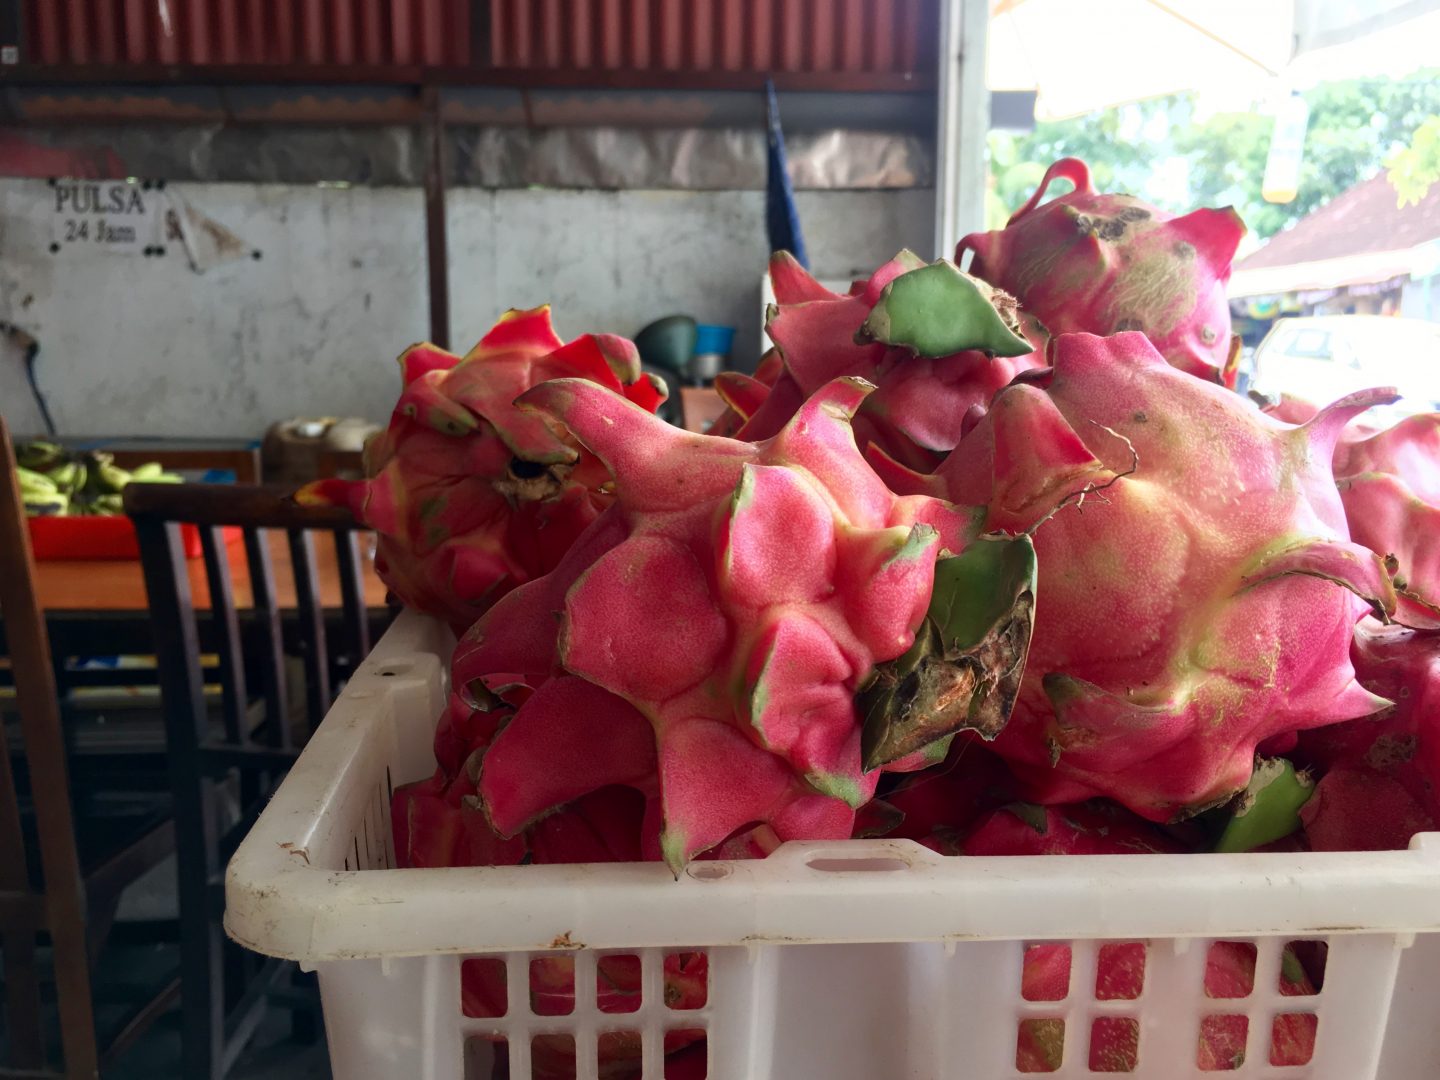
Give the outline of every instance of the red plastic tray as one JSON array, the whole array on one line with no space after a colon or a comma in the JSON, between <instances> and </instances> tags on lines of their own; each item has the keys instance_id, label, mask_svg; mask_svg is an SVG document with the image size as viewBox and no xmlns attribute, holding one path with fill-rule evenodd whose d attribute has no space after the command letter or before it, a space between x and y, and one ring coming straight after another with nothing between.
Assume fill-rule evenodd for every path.
<instances>
[{"instance_id":1,"label":"red plastic tray","mask_svg":"<svg viewBox=\"0 0 1440 1080\"><path fill-rule=\"evenodd\" d=\"M40 516L27 518L35 559L47 561L68 560L134 560L139 558L137 535L129 517L117 516ZM202 554L199 530L195 525L181 524L181 539L186 559L194 559ZM240 534L241 529L228 527L223 530L225 543L233 542Z\"/></svg>"}]
</instances>

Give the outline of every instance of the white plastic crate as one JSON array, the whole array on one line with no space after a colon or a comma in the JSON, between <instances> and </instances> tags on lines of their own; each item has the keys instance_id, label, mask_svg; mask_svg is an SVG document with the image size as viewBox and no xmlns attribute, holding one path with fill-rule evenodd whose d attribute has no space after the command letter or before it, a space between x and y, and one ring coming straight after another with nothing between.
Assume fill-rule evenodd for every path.
<instances>
[{"instance_id":1,"label":"white plastic crate","mask_svg":"<svg viewBox=\"0 0 1440 1080\"><path fill-rule=\"evenodd\" d=\"M643 1042L645 1080L662 1077L662 1039L668 1030L705 1030L709 1077L719 1080L1018 1080L1017 1031L1028 1020L1064 1021L1063 1061L1049 1077L1088 1077L1092 1025L1135 1022L1140 1038L1136 1076L1151 1080L1198 1078L1197 1045L1205 1016L1242 1015L1248 1020L1247 1050L1232 1077L1321 1080L1435 1080L1440 1074L1440 835L1420 836L1409 851L1354 854L944 858L907 841L792 842L764 861L695 863L677 882L661 864L395 870L388 817L391 789L432 773L431 734L445 697L450 635L435 622L407 614L389 631L349 685L228 867L226 928L243 945L318 969L336 1080L488 1080L499 1034L515 1080L530 1076L530 1041L537 1035L573 1036L579 1077L595 1077L598 1033L635 1032ZM1206 952L1215 940L1252 942L1256 949L1255 987L1245 999L1208 999L1203 988ZM1068 997L1058 1002L1023 1001L1020 990L1024 949L1041 942L1068 942L1072 950ZM1096 955L1107 942L1145 942L1144 990L1137 1000L1095 1000ZM596 958L608 954L639 955L644 975L639 1012L602 1014L594 998ZM460 964L471 957L505 964L509 1009L502 1018L466 1018L460 1004ZM541 956L572 957L576 976L575 1012L539 1017L530 1011L529 960ZM1279 996L1280 951L1292 940L1324 940L1330 945L1322 990L1312 998ZM709 985L703 1008L677 1012L663 1001L661 967L667 953L707 952ZM1268 1062L1272 1019L1281 1013L1317 1016L1314 1056L1305 1066L1275 1067Z\"/></svg>"}]
</instances>

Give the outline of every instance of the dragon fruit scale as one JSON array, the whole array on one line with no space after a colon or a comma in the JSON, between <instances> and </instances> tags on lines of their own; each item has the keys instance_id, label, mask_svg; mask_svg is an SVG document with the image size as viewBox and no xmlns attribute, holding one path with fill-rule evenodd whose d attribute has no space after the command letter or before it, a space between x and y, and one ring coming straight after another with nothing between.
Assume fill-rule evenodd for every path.
<instances>
[{"instance_id":1,"label":"dragon fruit scale","mask_svg":"<svg viewBox=\"0 0 1440 1080\"><path fill-rule=\"evenodd\" d=\"M1053 334L1084 332L1105 335L1134 330L1144 332L1169 363L1195 376L1234 387L1239 352L1232 342L1226 288L1233 257L1246 228L1233 209L1200 209L1176 218L1130 196L1096 193L1084 162L1067 157L1052 164L1029 201L1011 217L1005 229L965 236L957 247L956 262L973 251L970 273L1009 293ZM1071 181L1075 190L1041 204L1049 185L1059 177Z\"/></svg>"},{"instance_id":2,"label":"dragon fruit scale","mask_svg":"<svg viewBox=\"0 0 1440 1080\"><path fill-rule=\"evenodd\" d=\"M587 335L565 345L553 331L548 306L526 311L511 310L462 358L431 345L414 345L399 358L404 386L388 427L366 447L366 481L320 480L296 494L298 502L345 504L378 535L376 569L394 594L408 605L445 619L459 634L507 589L549 571L610 500L599 489L605 473L590 456L540 418L515 409L513 400L538 382L561 377L583 377L653 412L665 398L665 388L642 373L634 344L613 335Z\"/></svg>"},{"instance_id":3,"label":"dragon fruit scale","mask_svg":"<svg viewBox=\"0 0 1440 1080\"><path fill-rule=\"evenodd\" d=\"M1440 821L1440 635L1366 619L1356 628L1352 656L1360 684L1395 703L1376 716L1300 733L1298 755L1321 775L1313 797L1299 810L1309 847L1314 850L1372 850L1404 848L1416 832L1434 831Z\"/></svg>"},{"instance_id":4,"label":"dragon fruit scale","mask_svg":"<svg viewBox=\"0 0 1440 1080\"><path fill-rule=\"evenodd\" d=\"M453 683L483 704L519 685L528 691L483 757L478 793L499 835L512 835L585 792L611 783L636 787L653 801L653 851L678 871L688 860L758 823L780 840L848 838L858 808L873 795L880 766L904 771L938 760L956 729L985 722L1002 727L1024 661L1012 634L1028 641L1029 598L1015 550L973 537L976 513L927 496L897 496L885 487L857 450L848 425L869 385L842 378L811 397L776 437L758 444L681 432L584 380L559 380L529 391L520 404L553 415L610 467L617 503L589 529L555 571L508 594L463 637L453 659ZM960 703L942 726L861 717L856 698L877 667L904 654L923 689L943 684ZM945 574L975 605L945 603L979 613L999 630L982 646L933 624L930 613L941 551L963 553L946 563L1009 558L1021 571L997 575L996 600L963 575ZM882 696L901 710L912 699L889 685ZM921 627L930 651L910 656Z\"/></svg>"},{"instance_id":5,"label":"dragon fruit scale","mask_svg":"<svg viewBox=\"0 0 1440 1080\"><path fill-rule=\"evenodd\" d=\"M1352 536L1375 552L1393 559L1396 567L1397 620L1411 627L1440 630L1440 533L1440 412L1410 416L1390 428L1362 439L1342 442L1335 454L1334 467Z\"/></svg>"},{"instance_id":6,"label":"dragon fruit scale","mask_svg":"<svg viewBox=\"0 0 1440 1080\"><path fill-rule=\"evenodd\" d=\"M1394 590L1379 556L1350 540L1329 464L1336 438L1348 419L1394 393L1374 390L1342 399L1299 428L1266 417L1238 396L1168 366L1145 336L1131 332L1108 337L1063 335L1054 341L1052 369L1006 388L932 479L933 489L960 504L988 506L984 529L1034 534L1039 567L1038 605L1028 665L1012 718L992 746L1029 785L1032 799L1050 804L1104 795L1155 821L1178 819L1229 797L1250 778L1256 745L1269 737L1367 715L1387 704L1355 681L1349 650L1353 627L1367 610L1394 611ZM1051 513L1065 492L1087 494Z\"/></svg>"}]
</instances>

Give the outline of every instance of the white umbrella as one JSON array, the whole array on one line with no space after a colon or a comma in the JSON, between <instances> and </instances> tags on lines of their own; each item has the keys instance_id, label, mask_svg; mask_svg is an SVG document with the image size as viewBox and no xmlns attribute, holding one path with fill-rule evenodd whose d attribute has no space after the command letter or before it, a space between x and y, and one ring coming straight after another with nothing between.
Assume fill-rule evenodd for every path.
<instances>
[{"instance_id":1,"label":"white umbrella","mask_svg":"<svg viewBox=\"0 0 1440 1080\"><path fill-rule=\"evenodd\" d=\"M1127 102L1179 92L1246 83L1260 84L1284 70L1294 49L1294 8L1292 0L992 0L987 55L987 84L991 90L1037 90L1036 117L1056 120Z\"/></svg>"}]
</instances>

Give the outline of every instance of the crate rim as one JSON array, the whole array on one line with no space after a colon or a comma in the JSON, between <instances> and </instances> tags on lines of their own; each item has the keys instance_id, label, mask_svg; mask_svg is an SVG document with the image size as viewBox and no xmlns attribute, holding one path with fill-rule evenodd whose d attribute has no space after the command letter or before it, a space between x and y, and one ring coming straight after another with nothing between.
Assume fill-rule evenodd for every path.
<instances>
[{"instance_id":1,"label":"crate rim","mask_svg":"<svg viewBox=\"0 0 1440 1080\"><path fill-rule=\"evenodd\" d=\"M400 697L428 704L427 729L443 700L448 632L434 621L406 611L395 623L352 679L227 867L225 929L232 939L257 952L311 964L350 959L503 952L939 941L1195 938L1427 933L1440 931L1440 833L1418 834L1408 850L1375 852L983 857L945 857L906 839L787 843L765 860L696 863L677 879L660 863L418 869L341 870L309 864L309 848L324 840L334 800ZM894 869L816 870L816 860L899 863Z\"/></svg>"}]
</instances>

